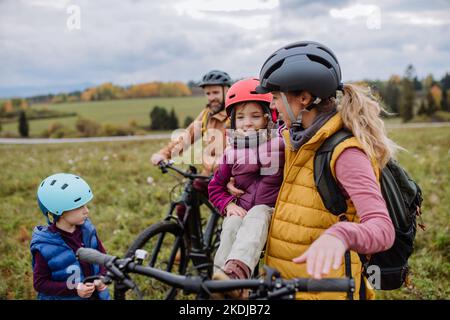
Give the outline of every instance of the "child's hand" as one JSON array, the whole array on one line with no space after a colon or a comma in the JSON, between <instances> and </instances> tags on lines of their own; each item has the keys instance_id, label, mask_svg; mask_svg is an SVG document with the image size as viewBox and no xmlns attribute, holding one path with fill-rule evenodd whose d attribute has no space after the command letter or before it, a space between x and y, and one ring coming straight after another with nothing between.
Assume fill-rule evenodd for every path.
<instances>
[{"instance_id":1,"label":"child's hand","mask_svg":"<svg viewBox=\"0 0 450 320\"><path fill-rule=\"evenodd\" d=\"M97 291L102 291L106 289L107 287L107 285L102 282L104 281L97 279L99 280L94 280L95 288L96 286Z\"/></svg>"},{"instance_id":2,"label":"child's hand","mask_svg":"<svg viewBox=\"0 0 450 320\"><path fill-rule=\"evenodd\" d=\"M238 198L244 194L245 193L244 191L239 189L235 187L235 178L233 177L231 177L229 182L227 184L227 191L232 195Z\"/></svg>"},{"instance_id":3,"label":"child's hand","mask_svg":"<svg viewBox=\"0 0 450 320\"><path fill-rule=\"evenodd\" d=\"M82 298L90 298L95 289L96 288L94 284L92 283L88 283L84 284L80 282L77 287L77 294Z\"/></svg>"},{"instance_id":4,"label":"child's hand","mask_svg":"<svg viewBox=\"0 0 450 320\"><path fill-rule=\"evenodd\" d=\"M226 212L227 216L238 215L236 216L244 217L247 213L247 211L241 207L237 205L233 202L231 202L227 205L226 210Z\"/></svg>"}]
</instances>

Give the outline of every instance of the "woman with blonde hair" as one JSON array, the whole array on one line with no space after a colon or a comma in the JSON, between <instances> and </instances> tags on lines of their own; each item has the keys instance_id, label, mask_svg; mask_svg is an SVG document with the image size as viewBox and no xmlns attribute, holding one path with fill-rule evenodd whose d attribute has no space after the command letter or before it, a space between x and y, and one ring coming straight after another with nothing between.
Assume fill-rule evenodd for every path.
<instances>
[{"instance_id":1,"label":"woman with blonde hair","mask_svg":"<svg viewBox=\"0 0 450 320\"><path fill-rule=\"evenodd\" d=\"M362 273L362 265L358 254L368 255L389 249L394 243L395 231L380 189L380 172L399 147L386 136L383 122L379 116L382 109L366 88L352 84L342 84L340 67L337 58L329 48L317 42L304 41L290 44L274 52L263 65L260 74L261 85L256 90L260 93L271 92L275 98L273 102L286 123L280 130L286 143L284 177L273 215L266 246L266 264L279 270L285 278L308 277L354 277L357 288L353 294L337 293L298 293L298 299L318 299L373 298L373 291L368 289L368 284ZM338 216L331 213L324 205L314 181L314 159L317 151L326 140L343 129L350 131L353 136L340 142L333 150L330 165L333 175L346 199L347 209ZM342 91L342 96L337 100L337 91Z\"/></svg>"}]
</instances>

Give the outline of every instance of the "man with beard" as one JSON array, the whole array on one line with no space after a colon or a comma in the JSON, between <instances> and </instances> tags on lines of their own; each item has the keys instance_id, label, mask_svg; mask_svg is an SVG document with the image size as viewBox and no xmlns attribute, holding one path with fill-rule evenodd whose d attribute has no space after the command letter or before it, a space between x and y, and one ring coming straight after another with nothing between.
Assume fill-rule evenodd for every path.
<instances>
[{"instance_id":1,"label":"man with beard","mask_svg":"<svg viewBox=\"0 0 450 320\"><path fill-rule=\"evenodd\" d=\"M202 175L211 175L217 167L219 161L222 157L225 146L225 134L227 119L227 115L224 109L225 96L232 82L230 76L225 72L217 70L213 70L204 75L199 85L203 90L208 102L206 106L193 122L187 128L185 134L181 136L178 140L172 141L158 152L152 155L151 161L154 165L158 165L161 161L165 161L179 155L199 139L202 138L203 142L202 162L203 166ZM207 185L198 180L193 183L195 188L207 194Z\"/></svg>"}]
</instances>

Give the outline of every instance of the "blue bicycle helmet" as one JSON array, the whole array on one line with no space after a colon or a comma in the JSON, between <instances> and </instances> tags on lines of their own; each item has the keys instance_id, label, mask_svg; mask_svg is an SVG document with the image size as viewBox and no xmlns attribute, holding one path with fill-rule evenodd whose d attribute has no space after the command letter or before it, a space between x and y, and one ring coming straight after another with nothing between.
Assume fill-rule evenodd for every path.
<instances>
[{"instance_id":1,"label":"blue bicycle helmet","mask_svg":"<svg viewBox=\"0 0 450 320\"><path fill-rule=\"evenodd\" d=\"M93 194L88 184L80 177L72 174L64 173L58 173L45 178L39 185L37 193L37 198L39 206L43 214L48 218L48 212L55 216L61 216L64 212L78 208L86 204L93 198Z\"/></svg>"}]
</instances>

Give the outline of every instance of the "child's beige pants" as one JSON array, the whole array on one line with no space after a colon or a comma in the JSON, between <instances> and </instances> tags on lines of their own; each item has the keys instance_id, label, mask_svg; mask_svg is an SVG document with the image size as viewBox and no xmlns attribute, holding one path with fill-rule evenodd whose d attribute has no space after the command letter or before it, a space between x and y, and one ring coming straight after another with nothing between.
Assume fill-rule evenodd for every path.
<instances>
[{"instance_id":1,"label":"child's beige pants","mask_svg":"<svg viewBox=\"0 0 450 320\"><path fill-rule=\"evenodd\" d=\"M250 209L245 217L233 216L229 216L225 218L223 222L219 248L216 253L214 261L214 272L223 269L227 261L233 259L239 260L243 262L249 267L251 272L253 272L259 260L266 241L272 213L274 209L266 205L256 205Z\"/></svg>"}]
</instances>

